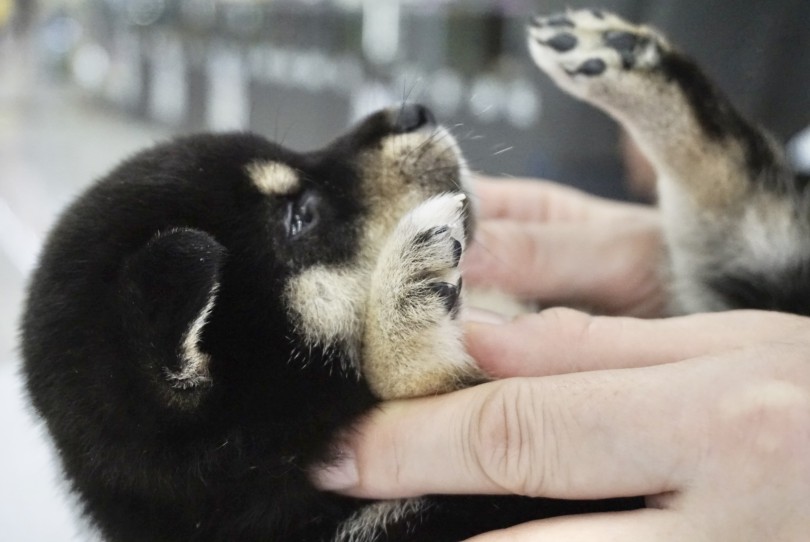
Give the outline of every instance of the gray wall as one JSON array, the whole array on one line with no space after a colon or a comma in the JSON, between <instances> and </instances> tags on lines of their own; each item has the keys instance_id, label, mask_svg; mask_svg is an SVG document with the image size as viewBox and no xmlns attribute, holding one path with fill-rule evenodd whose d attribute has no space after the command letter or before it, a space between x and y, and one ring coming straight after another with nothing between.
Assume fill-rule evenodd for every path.
<instances>
[{"instance_id":1,"label":"gray wall","mask_svg":"<svg viewBox=\"0 0 810 542\"><path fill-rule=\"evenodd\" d=\"M274 2L266 6L222 4L209 13L182 7L201 3L176 2L153 17L134 21L132 14L97 0L82 16L97 43L109 53L111 77L92 91L102 100L180 131L235 128L256 130L297 149L315 148L329 140L364 112L405 98L430 104L441 121L453 127L474 168L494 174L545 176L561 180L599 194L624 197L616 127L606 116L562 94L532 67L525 49L525 23L533 12L553 13L566 7L593 6L588 1L409 3L394 10L384 8L396 2L365 2L374 9L343 9L323 4L313 7L294 2ZM636 21L647 21L662 29L684 50L698 59L745 113L774 130L784 140L810 123L810 34L806 29L810 8L808 0L741 1L717 0L606 0L599 5ZM398 35L395 53L388 50L391 35Z\"/></svg>"}]
</instances>

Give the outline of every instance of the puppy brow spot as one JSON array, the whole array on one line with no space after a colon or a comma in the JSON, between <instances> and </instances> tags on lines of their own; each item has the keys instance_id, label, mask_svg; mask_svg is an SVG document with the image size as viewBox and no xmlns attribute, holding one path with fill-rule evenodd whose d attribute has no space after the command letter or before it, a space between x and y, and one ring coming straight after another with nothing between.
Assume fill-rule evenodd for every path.
<instances>
[{"instance_id":1,"label":"puppy brow spot","mask_svg":"<svg viewBox=\"0 0 810 542\"><path fill-rule=\"evenodd\" d=\"M296 191L300 184L300 179L298 173L289 166L279 162L272 161L270 162L255 162L247 166L247 172L253 183L263 194L270 195L287 195Z\"/></svg>"}]
</instances>

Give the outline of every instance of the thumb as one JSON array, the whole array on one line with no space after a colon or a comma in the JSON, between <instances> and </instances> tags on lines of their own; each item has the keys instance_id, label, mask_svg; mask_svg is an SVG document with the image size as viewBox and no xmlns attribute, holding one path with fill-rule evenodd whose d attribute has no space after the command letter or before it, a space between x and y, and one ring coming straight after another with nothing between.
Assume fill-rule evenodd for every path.
<instances>
[{"instance_id":1,"label":"thumb","mask_svg":"<svg viewBox=\"0 0 810 542\"><path fill-rule=\"evenodd\" d=\"M650 372L659 368L643 368L634 376L621 371L602 371L585 375L564 375L541 378L524 378L496 381L442 396L388 403L365 419L343 443L340 461L313 474L317 487L361 498L398 498L432 494L512 494L572 499L591 499L663 493L674 490L685 475L681 470L695 463L682 455L694 448L682 445L695 437L689 431L662 426L661 419L675 418L674 413L660 411L680 407L677 396L684 388L675 376L664 378ZM651 397L664 401L665 408L650 408Z\"/></svg>"}]
</instances>

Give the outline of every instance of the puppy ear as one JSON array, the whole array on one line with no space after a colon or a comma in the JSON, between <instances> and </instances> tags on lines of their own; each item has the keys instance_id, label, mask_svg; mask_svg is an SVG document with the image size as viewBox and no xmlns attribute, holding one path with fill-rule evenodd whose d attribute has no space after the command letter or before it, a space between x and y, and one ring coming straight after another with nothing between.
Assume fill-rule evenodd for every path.
<instances>
[{"instance_id":1,"label":"puppy ear","mask_svg":"<svg viewBox=\"0 0 810 542\"><path fill-rule=\"evenodd\" d=\"M206 233L192 229L175 229L164 233L159 233L126 260L121 278L125 307L125 320L131 344L144 364L149 378L156 382L169 403L194 407L211 385L210 358L201 344L203 328L215 304L221 270L226 252L223 246Z\"/></svg>"}]
</instances>

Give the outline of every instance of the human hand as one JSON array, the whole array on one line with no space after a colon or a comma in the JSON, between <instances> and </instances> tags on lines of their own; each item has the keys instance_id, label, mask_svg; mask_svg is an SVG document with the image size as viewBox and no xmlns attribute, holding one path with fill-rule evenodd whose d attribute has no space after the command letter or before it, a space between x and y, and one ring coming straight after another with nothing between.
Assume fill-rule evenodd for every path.
<instances>
[{"instance_id":1,"label":"human hand","mask_svg":"<svg viewBox=\"0 0 810 542\"><path fill-rule=\"evenodd\" d=\"M479 542L535 540L572 542L620 540L625 542L676 541L748 542L806 540L810 527L810 318L756 311L741 311L656 320L589 316L569 309L554 309L501 325L468 323L468 347L486 369L503 376L523 375L440 396L385 404L346 438L344 463L316 474L321 487L360 497L388 498L437 493L515 494L570 499L591 499L646 495L649 508L630 512L564 517L534 522L480 536Z\"/></svg>"},{"instance_id":2,"label":"human hand","mask_svg":"<svg viewBox=\"0 0 810 542\"><path fill-rule=\"evenodd\" d=\"M493 287L527 300L538 301L543 305L564 305L585 307L602 313L641 316L660 316L665 309L666 297L661 272L661 259L664 253L658 212L648 206L614 202L551 182L523 179L492 179L480 177L475 184L480 220L473 243L467 249L461 266L465 283L472 286Z\"/></svg>"}]
</instances>

